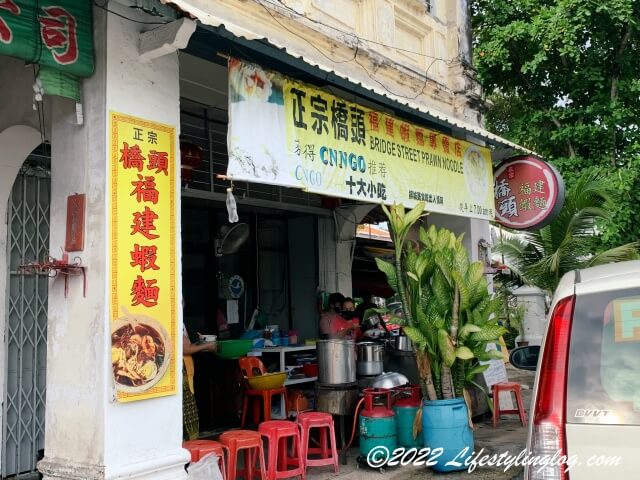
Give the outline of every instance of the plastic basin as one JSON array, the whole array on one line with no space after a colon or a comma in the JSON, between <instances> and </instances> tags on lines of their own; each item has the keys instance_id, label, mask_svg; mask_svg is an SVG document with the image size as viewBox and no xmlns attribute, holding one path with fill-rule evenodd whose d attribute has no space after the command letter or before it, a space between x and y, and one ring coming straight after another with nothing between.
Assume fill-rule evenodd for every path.
<instances>
[{"instance_id":1,"label":"plastic basin","mask_svg":"<svg viewBox=\"0 0 640 480\"><path fill-rule=\"evenodd\" d=\"M287 377L287 372L277 372L275 373L269 373L257 376L251 377L245 377L247 381L250 388L254 390L269 390L281 388L284 384Z\"/></svg>"},{"instance_id":2,"label":"plastic basin","mask_svg":"<svg viewBox=\"0 0 640 480\"><path fill-rule=\"evenodd\" d=\"M318 375L318 364L316 363L307 363L302 366L302 370L304 374L308 377L317 377Z\"/></svg>"},{"instance_id":3,"label":"plastic basin","mask_svg":"<svg viewBox=\"0 0 640 480\"><path fill-rule=\"evenodd\" d=\"M253 342L251 339L241 339L237 340L218 340L217 345L217 355L222 358L233 359L243 357L251 350Z\"/></svg>"}]
</instances>

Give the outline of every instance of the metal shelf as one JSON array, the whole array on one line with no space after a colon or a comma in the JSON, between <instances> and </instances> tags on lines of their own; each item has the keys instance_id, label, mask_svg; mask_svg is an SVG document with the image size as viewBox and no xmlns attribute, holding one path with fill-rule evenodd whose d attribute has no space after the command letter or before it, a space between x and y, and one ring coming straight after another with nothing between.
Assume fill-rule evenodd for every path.
<instances>
[{"instance_id":1,"label":"metal shelf","mask_svg":"<svg viewBox=\"0 0 640 480\"><path fill-rule=\"evenodd\" d=\"M316 351L316 345L300 345L298 346L287 346L267 347L252 350L262 355L277 355L279 359L279 370L282 372L286 371L286 364L287 354L290 354L298 352L303 352ZM281 396L279 404L275 402L272 407L272 418L285 418L285 406L284 396ZM304 378L286 380L284 384L285 387L299 384L315 382L318 377L308 377Z\"/></svg>"}]
</instances>

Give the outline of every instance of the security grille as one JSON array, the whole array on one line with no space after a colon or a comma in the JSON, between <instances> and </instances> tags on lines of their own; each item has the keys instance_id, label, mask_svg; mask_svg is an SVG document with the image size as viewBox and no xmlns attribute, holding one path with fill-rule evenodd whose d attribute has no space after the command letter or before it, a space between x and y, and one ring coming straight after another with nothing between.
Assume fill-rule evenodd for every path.
<instances>
[{"instance_id":1,"label":"security grille","mask_svg":"<svg viewBox=\"0 0 640 480\"><path fill-rule=\"evenodd\" d=\"M49 241L50 179L48 165L50 156L47 149L41 148L29 158L14 184L9 201L8 224L8 252L9 274L6 330L4 334L7 344L7 366L4 399L4 415L1 478L35 471L37 452L44 447L46 348L48 284L47 275L17 275L17 268L21 263L42 259L47 255Z\"/></svg>"}]
</instances>

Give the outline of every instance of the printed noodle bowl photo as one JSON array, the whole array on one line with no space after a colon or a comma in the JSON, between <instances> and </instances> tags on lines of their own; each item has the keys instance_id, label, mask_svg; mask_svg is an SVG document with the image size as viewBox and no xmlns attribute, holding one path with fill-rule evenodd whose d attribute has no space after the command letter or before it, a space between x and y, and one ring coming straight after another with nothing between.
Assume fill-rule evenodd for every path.
<instances>
[{"instance_id":1,"label":"printed noodle bowl photo","mask_svg":"<svg viewBox=\"0 0 640 480\"><path fill-rule=\"evenodd\" d=\"M171 346L168 336L161 325L152 318L132 315L117 320L113 328L111 336L112 346L112 367L116 387L120 390L130 392L140 392L148 390L162 378L168 366L171 355Z\"/></svg>"}]
</instances>

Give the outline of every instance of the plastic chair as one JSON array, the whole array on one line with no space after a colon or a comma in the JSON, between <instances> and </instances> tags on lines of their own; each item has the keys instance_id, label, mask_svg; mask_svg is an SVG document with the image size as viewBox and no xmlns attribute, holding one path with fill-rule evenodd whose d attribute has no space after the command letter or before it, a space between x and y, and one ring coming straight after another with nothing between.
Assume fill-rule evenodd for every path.
<instances>
[{"instance_id":1,"label":"plastic chair","mask_svg":"<svg viewBox=\"0 0 640 480\"><path fill-rule=\"evenodd\" d=\"M222 478L227 479L226 470L226 462L225 457L229 457L226 446L219 442L211 440L193 440L189 441L183 442L183 448L189 450L191 457L191 462L196 462L211 452L218 457Z\"/></svg>"},{"instance_id":2,"label":"plastic chair","mask_svg":"<svg viewBox=\"0 0 640 480\"><path fill-rule=\"evenodd\" d=\"M501 414L518 414L523 427L527 425L527 418L522 399L521 386L520 384L512 382L501 382L492 386L493 406L494 404L493 415L493 424L494 428L497 427ZM499 393L501 392L513 392L515 396L517 405L517 409L500 410L500 404Z\"/></svg>"},{"instance_id":3,"label":"plastic chair","mask_svg":"<svg viewBox=\"0 0 640 480\"><path fill-rule=\"evenodd\" d=\"M267 474L268 480L274 480L296 476L300 476L304 480L305 478L305 463L302 455L300 431L298 425L294 422L273 420L264 422L259 425L258 432L267 439L268 445ZM288 456L288 440L292 439L292 452L293 456ZM289 469L288 466L294 466L297 468Z\"/></svg>"},{"instance_id":4,"label":"plastic chair","mask_svg":"<svg viewBox=\"0 0 640 480\"><path fill-rule=\"evenodd\" d=\"M287 405L287 392L284 386L278 389L264 390L257 390L251 389L246 383L245 388L245 396L243 402L243 406L241 424L242 429L245 425L246 417L248 406L249 398L253 396L255 400L262 400L264 422L271 420L272 400L274 396L280 395L284 395L284 404ZM267 373L263 363L257 357L241 357L239 360L240 369L245 377L251 377ZM260 416L260 405L254 401L254 410L253 414L254 420L254 424L258 424Z\"/></svg>"},{"instance_id":5,"label":"plastic chair","mask_svg":"<svg viewBox=\"0 0 640 480\"><path fill-rule=\"evenodd\" d=\"M307 467L334 465L335 474L339 473L338 455L336 441L333 418L331 414L319 412L304 412L298 414L297 421L301 430L302 455L305 465L305 472ZM320 438L319 447L309 447L310 435L311 428L316 428L320 429ZM319 454L320 458L309 459L309 455L316 455Z\"/></svg>"},{"instance_id":6,"label":"plastic chair","mask_svg":"<svg viewBox=\"0 0 640 480\"><path fill-rule=\"evenodd\" d=\"M255 468L256 458L259 462L260 479L266 480L266 472L263 445L260 433L247 430L236 430L226 432L220 435L219 440L228 450L227 480L236 480L237 476L238 454L244 449L244 471L243 476L245 480L253 480L255 473Z\"/></svg>"}]
</instances>

